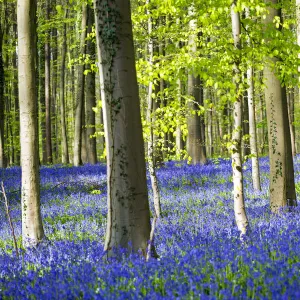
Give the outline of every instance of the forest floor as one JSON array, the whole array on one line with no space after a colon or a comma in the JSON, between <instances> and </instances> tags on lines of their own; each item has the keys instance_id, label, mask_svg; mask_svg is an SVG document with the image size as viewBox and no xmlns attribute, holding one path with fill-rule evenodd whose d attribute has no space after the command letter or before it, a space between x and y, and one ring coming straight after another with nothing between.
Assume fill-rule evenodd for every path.
<instances>
[{"instance_id":1,"label":"forest floor","mask_svg":"<svg viewBox=\"0 0 300 300\"><path fill-rule=\"evenodd\" d=\"M170 162L158 170L158 174L162 196L162 217L158 222L156 230L155 243L160 260L152 259L147 263L140 255L123 256L120 260L105 261L103 248L106 220L106 171L103 165L76 167L53 166L41 168L41 192L42 212L46 234L50 241L46 247L35 250L21 251L21 257L17 260L13 247L12 239L3 203L0 203L0 299L7 299L267 299L300 299L300 208L275 216L270 213L268 195L268 159L263 157L260 161L261 166L262 192L255 192L252 187L250 162L245 163L245 199L251 232L245 243L241 243L234 219L233 206L231 165L229 160L217 159L204 166L190 166L182 162ZM11 207L11 212L19 244L21 244L20 177L20 168L0 169L0 181L3 179ZM295 160L296 191L300 193L300 155Z\"/></svg>"}]
</instances>

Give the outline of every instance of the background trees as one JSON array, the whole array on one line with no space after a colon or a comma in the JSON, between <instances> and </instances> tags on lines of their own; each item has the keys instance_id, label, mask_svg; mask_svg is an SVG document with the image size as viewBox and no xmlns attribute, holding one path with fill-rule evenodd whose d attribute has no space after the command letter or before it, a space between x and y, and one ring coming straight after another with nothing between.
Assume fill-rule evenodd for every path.
<instances>
[{"instance_id":1,"label":"background trees","mask_svg":"<svg viewBox=\"0 0 300 300\"><path fill-rule=\"evenodd\" d=\"M256 190L260 190L258 161L257 157L270 153L271 171L271 201L274 211L287 204L295 205L295 194L292 158L299 148L299 105L298 96L299 11L297 1L285 2L256 0L236 1L232 11L230 1L213 1L195 0L188 4L184 1L140 1L131 1L137 76L140 95L140 107L145 141L149 142L147 151L151 159L149 165L154 170L164 161L172 159L185 159L194 164L206 162L221 156L229 158L232 153L227 149L234 149L234 165L240 170L236 182L240 182L242 177L242 162L251 157L253 166L253 184ZM94 8L92 1L40 0L37 4L37 50L34 55L37 68L36 81L38 104L38 134L39 160L41 164L61 163L79 165L83 163L95 163L109 156L109 147L104 151L102 108L104 104L104 94L100 95L99 64L95 52L96 34L93 16ZM17 84L19 56L17 44L16 2L1 0L1 13L0 33L0 166L20 165L19 100ZM239 15L240 33L232 35L231 13ZM238 36L239 42L233 39Z\"/></svg>"}]
</instances>

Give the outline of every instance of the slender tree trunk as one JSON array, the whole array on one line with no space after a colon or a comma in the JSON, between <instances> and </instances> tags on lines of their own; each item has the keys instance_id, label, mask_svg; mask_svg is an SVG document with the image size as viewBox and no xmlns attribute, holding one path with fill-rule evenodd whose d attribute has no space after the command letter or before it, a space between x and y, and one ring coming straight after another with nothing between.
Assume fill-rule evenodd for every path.
<instances>
[{"instance_id":1,"label":"slender tree trunk","mask_svg":"<svg viewBox=\"0 0 300 300\"><path fill-rule=\"evenodd\" d=\"M66 39L66 23L64 23L62 32L61 37L62 46L61 51L61 56L60 77L60 113L62 136L62 163L68 165L69 161L68 140L67 135L66 114L65 109L65 72L66 50L67 46ZM67 18L67 13L66 11L65 17Z\"/></svg>"},{"instance_id":2,"label":"slender tree trunk","mask_svg":"<svg viewBox=\"0 0 300 300\"><path fill-rule=\"evenodd\" d=\"M243 113L242 108L242 96L238 86L239 86L239 79L241 78L240 63L240 58L238 58L235 63L234 68L234 81L236 85L236 91L237 95L236 99L234 103L233 111L234 125L232 136L232 141L233 143L231 147L232 165L233 174L234 196L234 205L235 219L239 230L242 236L247 233L248 225L248 219L246 213L244 200L243 181L243 174L241 154L241 139L242 117ZM238 12L236 12L236 1L234 1L231 6L232 33L233 35L235 49L240 49L241 47L240 37L241 31L240 16Z\"/></svg>"},{"instance_id":3,"label":"slender tree trunk","mask_svg":"<svg viewBox=\"0 0 300 300\"><path fill-rule=\"evenodd\" d=\"M280 208L287 206L296 206L296 200L294 176L293 160L291 146L291 140L288 119L286 88L282 85L280 81L276 76L273 68L278 60L276 57L269 58L273 65L266 64L264 70L266 81L265 95L268 127L269 145L270 173L270 204L272 212L278 212ZM274 17L281 17L281 10L269 7L269 13L265 21L267 26L272 26ZM277 4L277 0L272 0L273 5Z\"/></svg>"},{"instance_id":4,"label":"slender tree trunk","mask_svg":"<svg viewBox=\"0 0 300 300\"><path fill-rule=\"evenodd\" d=\"M255 112L254 92L253 75L253 68L249 67L247 71L248 89L247 91L248 95L248 100L249 122L250 145L252 165L252 178L253 186L254 190L261 190L260 177L259 165L257 145L256 123Z\"/></svg>"},{"instance_id":5,"label":"slender tree trunk","mask_svg":"<svg viewBox=\"0 0 300 300\"><path fill-rule=\"evenodd\" d=\"M12 86L13 91L14 107L14 127L13 129L15 137L15 148L14 155L15 153L14 162L16 165L20 165L20 151L19 147L20 135L19 128L20 130L20 120L19 111L18 86L17 81L18 83L18 74L17 57L17 53L16 46L17 48L17 43L15 42L14 46L15 50L13 54L13 58L12 62L14 73L14 78L13 76L14 83ZM15 40L16 42L17 40L17 25L16 16L14 13L15 23L14 25L13 23L13 28Z\"/></svg>"},{"instance_id":6,"label":"slender tree trunk","mask_svg":"<svg viewBox=\"0 0 300 300\"><path fill-rule=\"evenodd\" d=\"M176 144L177 158L178 156L181 160L182 155L182 151L184 147L183 138L182 140L181 124L178 124L176 128ZM178 96L178 102L182 105L183 105L182 96L182 83L180 79L177 79Z\"/></svg>"},{"instance_id":7,"label":"slender tree trunk","mask_svg":"<svg viewBox=\"0 0 300 300\"><path fill-rule=\"evenodd\" d=\"M294 94L294 89L292 88L288 90L288 106L289 124L291 138L292 156L294 157L296 154L296 149L295 136L295 132L294 119L295 117L294 112L295 114L294 103L295 99Z\"/></svg>"},{"instance_id":8,"label":"slender tree trunk","mask_svg":"<svg viewBox=\"0 0 300 300\"><path fill-rule=\"evenodd\" d=\"M105 247L105 251L120 247L135 251L141 250L146 257L147 243L150 237L150 214L147 191L145 161L137 81L136 76L130 6L130 0L116 0L110 3L110 10L106 8L104 1L94 0L96 23L97 46L100 65L100 76L101 96L103 103L105 133L107 156L108 200L108 214ZM113 35L107 38L103 28L114 28Z\"/></svg>"},{"instance_id":9,"label":"slender tree trunk","mask_svg":"<svg viewBox=\"0 0 300 300\"><path fill-rule=\"evenodd\" d=\"M17 5L18 37L18 67L19 89L20 111L20 127L21 147L22 183L21 199L22 201L22 234L24 247L36 246L45 238L42 221L40 207L39 170L38 141L37 106L36 79L36 70L35 66L36 52L36 0L18 0Z\"/></svg>"},{"instance_id":10,"label":"slender tree trunk","mask_svg":"<svg viewBox=\"0 0 300 300\"><path fill-rule=\"evenodd\" d=\"M248 91L246 91L243 98L243 103L242 107L243 111L243 142L242 140L243 146L242 157L248 157L251 152L249 141L249 106L248 101L249 103L248 95Z\"/></svg>"},{"instance_id":11,"label":"slender tree trunk","mask_svg":"<svg viewBox=\"0 0 300 300\"><path fill-rule=\"evenodd\" d=\"M84 105L83 106L84 100L84 83L85 79L84 74L84 64L79 64L77 68L77 78L78 82L77 87L76 103L75 114L75 120L74 143L74 166L78 166L82 163L81 159L82 141L82 112ZM82 9L83 13L82 14L81 34L80 43L80 53L81 55L85 54L86 49L85 42L86 36L87 18L88 20L87 11L87 5L83 3Z\"/></svg>"},{"instance_id":12,"label":"slender tree trunk","mask_svg":"<svg viewBox=\"0 0 300 300\"><path fill-rule=\"evenodd\" d=\"M59 139L58 132L58 125L57 127L58 120L57 116L58 112L57 103L57 87L58 69L57 64L58 66L58 33L56 28L53 28L51 34L52 44L51 42L52 48L51 46L52 60L53 62L51 68L52 68L51 85L52 90L51 97L51 112L52 116L51 123L51 128L52 152L52 156L54 161L58 159L58 143ZM55 5L55 0L54 3Z\"/></svg>"},{"instance_id":13,"label":"slender tree trunk","mask_svg":"<svg viewBox=\"0 0 300 300\"><path fill-rule=\"evenodd\" d=\"M4 111L5 107L4 102L4 89L5 85L4 66L2 49L3 43L3 35L4 31L2 27L1 26L1 19L0 21L0 168L4 168L5 166L4 145Z\"/></svg>"},{"instance_id":14,"label":"slender tree trunk","mask_svg":"<svg viewBox=\"0 0 300 300\"><path fill-rule=\"evenodd\" d=\"M199 108L203 99L201 99L201 86L201 82L199 76L195 77L190 69L188 76L188 95L192 97L192 100L188 102L188 112L187 123L188 127L187 146L187 150L189 155L191 159L192 164L199 164L197 163L206 164L206 157L202 143L203 142L202 131L202 122L201 118L198 114ZM195 55L197 49L196 40L197 36L196 31L196 21L191 19L189 26L192 32L189 38L189 43L191 55ZM193 14L193 10L189 13Z\"/></svg>"},{"instance_id":15,"label":"slender tree trunk","mask_svg":"<svg viewBox=\"0 0 300 300\"><path fill-rule=\"evenodd\" d=\"M46 151L47 161L48 165L53 163L52 152L52 145L51 124L51 105L50 76L50 42L49 31L48 34L47 38L46 36L45 49L45 103L46 117L45 115L46 121ZM49 0L47 0L46 5L46 20L49 20L50 9Z\"/></svg>"},{"instance_id":16,"label":"slender tree trunk","mask_svg":"<svg viewBox=\"0 0 300 300\"><path fill-rule=\"evenodd\" d=\"M147 143L148 157L148 166L150 177L153 194L155 213L156 217L159 218L161 213L160 196L158 181L155 168L154 146L153 125L152 127L153 122L153 118L152 118L154 103L152 95L153 93L153 82L150 82L148 88L148 105L146 114L146 118L148 125L150 129L149 139ZM153 67L153 58L154 52L153 41L151 37L152 33L152 19L149 10L147 10L148 18L148 33L150 37L148 42L149 60L149 65ZM147 0L147 4L149 5L150 0Z\"/></svg>"},{"instance_id":17,"label":"slender tree trunk","mask_svg":"<svg viewBox=\"0 0 300 300\"><path fill-rule=\"evenodd\" d=\"M95 127L96 125L95 113L92 107L96 107L96 90L95 73L91 69L91 66L87 66L91 71L86 75L86 122L87 144L88 158L88 162L92 164L97 164L97 158L96 139L95 135L96 129ZM94 24L94 14L93 10L90 6L88 9L88 33L92 33L92 27ZM89 58L94 60L95 54L95 45L90 38L87 43L87 54L91 57Z\"/></svg>"}]
</instances>

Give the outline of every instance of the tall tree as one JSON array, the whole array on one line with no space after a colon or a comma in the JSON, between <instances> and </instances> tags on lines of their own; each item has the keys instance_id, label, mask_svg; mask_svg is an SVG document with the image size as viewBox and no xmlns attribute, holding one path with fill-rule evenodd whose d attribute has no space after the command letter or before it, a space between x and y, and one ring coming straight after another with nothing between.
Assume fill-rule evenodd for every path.
<instances>
[{"instance_id":1,"label":"tall tree","mask_svg":"<svg viewBox=\"0 0 300 300\"><path fill-rule=\"evenodd\" d=\"M255 104L254 97L253 66L252 67L253 60L247 70L247 81L248 85L247 92L248 103L249 127L249 132L250 138L249 136L250 149L252 165L252 178L253 186L254 190L261 190L260 177L259 162L258 158L257 139L256 127ZM246 10L246 16L250 18L250 13L248 7ZM249 37L247 41L250 47L251 41Z\"/></svg>"},{"instance_id":2,"label":"tall tree","mask_svg":"<svg viewBox=\"0 0 300 300\"><path fill-rule=\"evenodd\" d=\"M110 1L94 0L98 57L99 58L101 95L103 105L107 160L108 196L108 214L105 244L105 250L109 251L113 248L123 247L135 251L141 250L146 256L147 244L150 237L150 214L147 191L144 146L142 134L141 118L135 64L130 5L130 0L116 0Z\"/></svg>"},{"instance_id":3,"label":"tall tree","mask_svg":"<svg viewBox=\"0 0 300 300\"><path fill-rule=\"evenodd\" d=\"M59 95L60 101L60 112L61 128L61 132L62 140L61 138L62 150L61 152L62 156L62 164L68 164L69 162L68 139L67 136L66 111L65 113L65 72L66 56L67 46L66 27L66 23L64 23L62 28L61 31L61 55L60 76L60 91ZM68 14L68 12L66 9L65 17L67 18Z\"/></svg>"},{"instance_id":4,"label":"tall tree","mask_svg":"<svg viewBox=\"0 0 300 300\"><path fill-rule=\"evenodd\" d=\"M154 145L153 122L154 103L153 94L153 83L154 82L150 81L148 87L147 105L146 118L149 128L149 139L147 143L148 167L153 194L155 213L156 217L160 217L161 211L160 199L160 195L157 176L156 174L155 163ZM151 38L152 32L152 27L153 27L151 15L149 9L147 10L148 20L148 28L149 40L148 44L149 64L153 68L153 62L154 50L152 36ZM147 0L147 4L149 5L151 1Z\"/></svg>"},{"instance_id":5,"label":"tall tree","mask_svg":"<svg viewBox=\"0 0 300 300\"><path fill-rule=\"evenodd\" d=\"M203 95L202 84L199 76L194 76L194 70L189 70L188 79L188 95L193 98L188 103L188 113L187 122L188 126L187 147L187 151L190 157L193 164L202 163L206 163L206 154L204 148L202 144L203 142L202 117L198 115L199 109L199 105L201 105L203 101ZM189 44L190 52L192 56L196 54L197 50L197 28L196 19L192 19L189 21L189 25L191 32L189 39ZM195 13L192 5L189 12L190 16L193 17Z\"/></svg>"},{"instance_id":6,"label":"tall tree","mask_svg":"<svg viewBox=\"0 0 300 300\"><path fill-rule=\"evenodd\" d=\"M232 162L234 193L234 209L237 226L242 236L247 233L248 223L248 219L246 213L244 199L243 174L241 154L241 139L242 119L243 113L242 106L242 102L243 98L240 90L239 89L239 82L241 78L240 61L240 57L238 56L235 61L234 68L234 82L236 85L236 98L234 102L233 109L233 114L234 124L232 136L232 141L231 152ZM241 29L240 15L237 9L236 4L236 0L232 3L231 8L232 31L234 42L234 46L237 51L239 51L241 47L241 39L240 41Z\"/></svg>"},{"instance_id":7,"label":"tall tree","mask_svg":"<svg viewBox=\"0 0 300 300\"><path fill-rule=\"evenodd\" d=\"M4 73L3 50L3 49L4 27L2 23L2 20L0 20L0 168L1 168L5 167L4 146L4 107L5 109L4 102L4 91L5 77ZM3 20L2 13L0 9L0 15Z\"/></svg>"},{"instance_id":8,"label":"tall tree","mask_svg":"<svg viewBox=\"0 0 300 300\"><path fill-rule=\"evenodd\" d=\"M50 49L50 31L48 31L47 33L46 31L45 52L45 107L46 117L45 115L46 121L46 149L47 163L52 164L53 160L52 155L52 145L51 124L51 87L50 82L51 84L50 71L50 54L51 56ZM49 21L50 17L50 5L49 0L46 0L46 21Z\"/></svg>"},{"instance_id":9,"label":"tall tree","mask_svg":"<svg viewBox=\"0 0 300 300\"><path fill-rule=\"evenodd\" d=\"M96 51L94 42L90 37L87 42L87 54L91 62L87 68L89 72L87 73L86 78L86 124L87 146L88 162L95 165L97 162L96 137L95 138L96 127L95 112L93 109L96 105L96 90L95 73L90 66L94 63ZM92 34L92 28L94 24L94 11L89 5L88 10L88 34Z\"/></svg>"},{"instance_id":10,"label":"tall tree","mask_svg":"<svg viewBox=\"0 0 300 300\"><path fill-rule=\"evenodd\" d=\"M19 90L20 112L20 131L21 153L22 177L22 189L21 193L22 209L22 230L23 244L25 247L36 246L45 238L40 208L39 166L38 145L37 101L36 84L36 7L37 5L36 0L18 0L17 5L18 41L18 70Z\"/></svg>"},{"instance_id":11,"label":"tall tree","mask_svg":"<svg viewBox=\"0 0 300 300\"><path fill-rule=\"evenodd\" d=\"M84 64L80 62L77 68L77 81L78 79L77 87L77 91L75 109L75 121L74 144L74 165L79 166L82 162L81 158L82 144L82 115L84 107L84 84L85 80L84 73ZM87 12L87 4L83 4L82 9L81 37L80 38L80 55L84 55L86 50L86 43L85 41L87 32L86 30L88 17Z\"/></svg>"},{"instance_id":12,"label":"tall tree","mask_svg":"<svg viewBox=\"0 0 300 300\"><path fill-rule=\"evenodd\" d=\"M296 199L293 161L291 145L291 140L288 117L287 98L286 88L279 80L275 73L275 66L280 60L276 57L273 56L268 58L268 63L265 64L264 70L264 74L266 81L265 95L268 127L269 147L270 173L270 204L272 212L278 212L279 209L286 206L293 206L297 204ZM281 10L278 6L278 0L272 0L267 2L270 6L268 7L269 13L265 20L266 30L281 30L280 25L276 29L274 22L275 17L282 19ZM272 42L269 38L269 43Z\"/></svg>"}]
</instances>

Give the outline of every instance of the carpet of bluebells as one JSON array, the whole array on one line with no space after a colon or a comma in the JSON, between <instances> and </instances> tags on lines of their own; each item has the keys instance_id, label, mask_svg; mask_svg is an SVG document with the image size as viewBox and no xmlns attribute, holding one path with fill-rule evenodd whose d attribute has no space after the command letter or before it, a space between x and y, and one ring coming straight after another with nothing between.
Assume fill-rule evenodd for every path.
<instances>
[{"instance_id":1,"label":"carpet of bluebells","mask_svg":"<svg viewBox=\"0 0 300 300\"><path fill-rule=\"evenodd\" d=\"M247 240L241 243L234 220L233 207L231 165L229 160L216 159L203 166L190 166L183 162L169 162L157 171L161 188L163 217L157 223L155 242L157 251L160 256L159 260L153 259L147 262L138 254L128 256L124 254L119 260L106 261L103 248L106 220L106 171L103 165L76 167L53 166L41 168L41 194L42 212L46 234L50 241L48 245L38 249L22 250L20 258L16 257L3 202L0 203L0 299L7 299L267 299L300 299L300 208L280 215L271 215L268 202L268 159L261 159L261 176L263 188L261 192L254 192L251 182L251 166L249 161L244 165L245 198L251 231ZM20 168L15 167L0 171L0 180L4 181L11 208L11 215L14 223L19 245L21 245L20 179ZM296 192L300 192L300 156L295 159Z\"/></svg>"}]
</instances>

